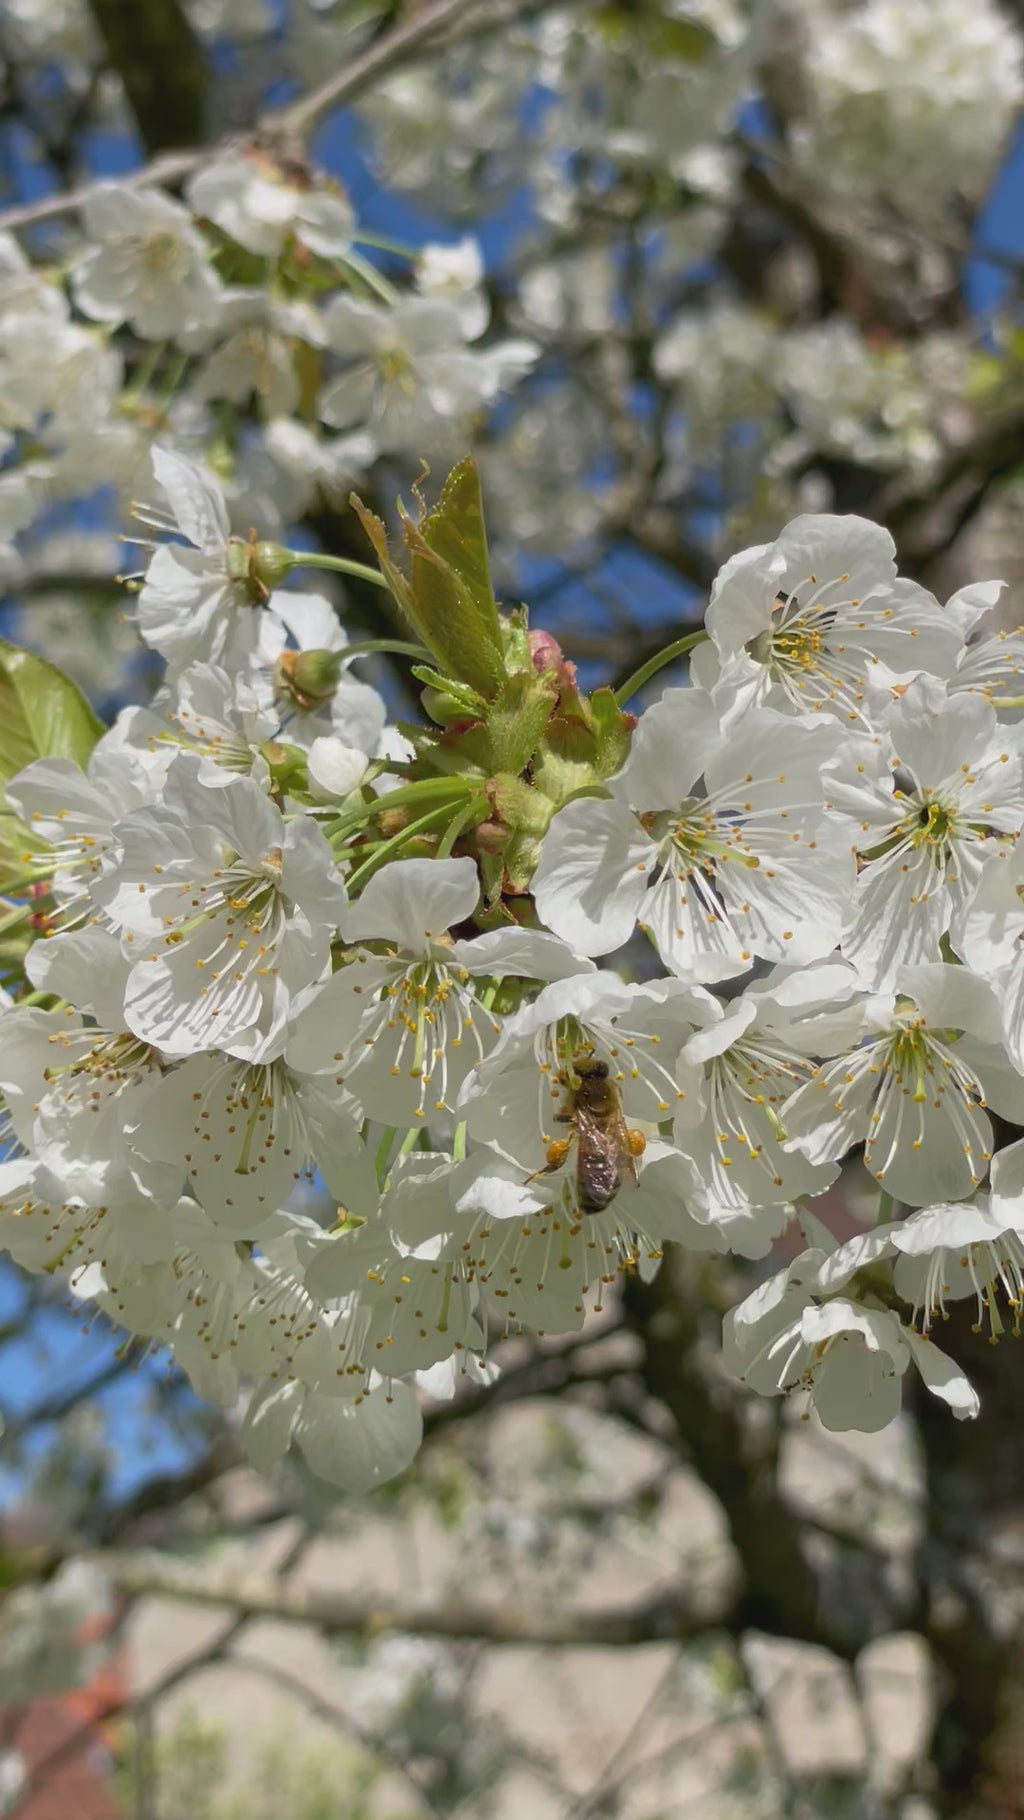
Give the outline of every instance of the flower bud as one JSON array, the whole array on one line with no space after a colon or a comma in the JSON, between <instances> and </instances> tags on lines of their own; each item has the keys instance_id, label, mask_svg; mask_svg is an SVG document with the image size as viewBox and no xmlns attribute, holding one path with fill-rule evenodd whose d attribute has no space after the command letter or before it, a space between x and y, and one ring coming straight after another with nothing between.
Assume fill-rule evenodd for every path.
<instances>
[{"instance_id":1,"label":"flower bud","mask_svg":"<svg viewBox=\"0 0 1024 1820\"><path fill-rule=\"evenodd\" d=\"M308 710L333 698L340 677L344 659L344 653L325 649L315 649L303 651L283 651L277 659L274 668L275 684L279 693L288 696L297 707Z\"/></svg>"},{"instance_id":2,"label":"flower bud","mask_svg":"<svg viewBox=\"0 0 1024 1820\"><path fill-rule=\"evenodd\" d=\"M401 805L393 808L383 808L378 811L377 818L382 833L386 838L390 838L407 827L411 819L411 814L406 806Z\"/></svg>"},{"instance_id":3,"label":"flower bud","mask_svg":"<svg viewBox=\"0 0 1024 1820\"><path fill-rule=\"evenodd\" d=\"M447 727L460 723L467 725L477 724L472 718L468 718L466 704L435 688L428 686L422 691L421 702L424 710L437 725Z\"/></svg>"},{"instance_id":4,"label":"flower bud","mask_svg":"<svg viewBox=\"0 0 1024 1820\"><path fill-rule=\"evenodd\" d=\"M510 830L506 825L490 818L478 823L474 831L478 846L482 852L497 855L502 853L507 845L510 837Z\"/></svg>"},{"instance_id":5,"label":"flower bud","mask_svg":"<svg viewBox=\"0 0 1024 1820\"><path fill-rule=\"evenodd\" d=\"M292 552L280 545L269 541L261 541L249 546L249 579L268 594L280 585L295 564L295 558Z\"/></svg>"},{"instance_id":6,"label":"flower bud","mask_svg":"<svg viewBox=\"0 0 1024 1820\"><path fill-rule=\"evenodd\" d=\"M542 629L529 631L528 639L533 666L539 673L555 671L559 691L575 690L577 683L577 673L575 664L565 658L560 645L553 635Z\"/></svg>"}]
</instances>

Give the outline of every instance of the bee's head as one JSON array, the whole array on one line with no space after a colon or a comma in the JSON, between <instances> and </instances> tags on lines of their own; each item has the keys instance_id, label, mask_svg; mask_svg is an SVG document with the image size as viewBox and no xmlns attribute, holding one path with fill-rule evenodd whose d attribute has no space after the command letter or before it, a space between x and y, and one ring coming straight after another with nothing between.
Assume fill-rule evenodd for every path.
<instances>
[{"instance_id":1,"label":"bee's head","mask_svg":"<svg viewBox=\"0 0 1024 1820\"><path fill-rule=\"evenodd\" d=\"M596 1080L603 1080L608 1078L609 1072L609 1064L604 1060L591 1055L584 1055L574 1059L574 1070L579 1079Z\"/></svg>"}]
</instances>

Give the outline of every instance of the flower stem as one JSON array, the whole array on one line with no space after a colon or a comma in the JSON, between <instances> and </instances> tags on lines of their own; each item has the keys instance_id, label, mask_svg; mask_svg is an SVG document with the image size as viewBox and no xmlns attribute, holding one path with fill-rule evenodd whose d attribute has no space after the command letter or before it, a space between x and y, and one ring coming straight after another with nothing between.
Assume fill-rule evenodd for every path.
<instances>
[{"instance_id":1,"label":"flower stem","mask_svg":"<svg viewBox=\"0 0 1024 1820\"><path fill-rule=\"evenodd\" d=\"M400 293L372 264L350 248L343 258L335 262L342 272L346 271L361 280L368 290L375 294L385 303L393 306L399 301Z\"/></svg>"},{"instance_id":2,"label":"flower stem","mask_svg":"<svg viewBox=\"0 0 1024 1820\"><path fill-rule=\"evenodd\" d=\"M387 1175L391 1148L395 1134L395 1127L389 1126L384 1129L379 1143L375 1158L375 1170L379 1187L383 1187Z\"/></svg>"},{"instance_id":3,"label":"flower stem","mask_svg":"<svg viewBox=\"0 0 1024 1820\"><path fill-rule=\"evenodd\" d=\"M378 846L366 860L350 874L347 883L349 893L359 886L389 858L434 822L448 813L449 805L442 803L429 810Z\"/></svg>"},{"instance_id":4,"label":"flower stem","mask_svg":"<svg viewBox=\"0 0 1024 1820\"><path fill-rule=\"evenodd\" d=\"M305 566L324 569L352 576L386 589L389 585L378 570L354 560L329 555L321 552L289 551L293 567Z\"/></svg>"},{"instance_id":5,"label":"flower stem","mask_svg":"<svg viewBox=\"0 0 1024 1820\"><path fill-rule=\"evenodd\" d=\"M438 777L418 780L363 802L324 829L332 844L345 839L357 829L373 819L385 809L409 806L431 801L453 807L471 791L475 793L479 786L479 780L463 777Z\"/></svg>"},{"instance_id":6,"label":"flower stem","mask_svg":"<svg viewBox=\"0 0 1024 1820\"><path fill-rule=\"evenodd\" d=\"M487 807L487 799L483 796L477 796L470 800L462 811L454 817L444 834L438 846L436 857L440 859L450 857L456 841Z\"/></svg>"},{"instance_id":7,"label":"flower stem","mask_svg":"<svg viewBox=\"0 0 1024 1820\"><path fill-rule=\"evenodd\" d=\"M407 260L416 259L418 249L410 244L385 235L360 231L354 235L354 244L392 253Z\"/></svg>"},{"instance_id":8,"label":"flower stem","mask_svg":"<svg viewBox=\"0 0 1024 1820\"><path fill-rule=\"evenodd\" d=\"M19 905L0 918L0 935L6 934L8 930L15 927L38 912L41 900L35 899Z\"/></svg>"},{"instance_id":9,"label":"flower stem","mask_svg":"<svg viewBox=\"0 0 1024 1820\"><path fill-rule=\"evenodd\" d=\"M616 701L620 708L661 669L708 638L707 632L702 628L683 636L666 647L637 669L615 693Z\"/></svg>"},{"instance_id":10,"label":"flower stem","mask_svg":"<svg viewBox=\"0 0 1024 1820\"><path fill-rule=\"evenodd\" d=\"M430 653L423 647L414 643L397 639L382 638L363 641L345 646L341 654L346 661L352 658L382 652L408 656L422 662L430 662Z\"/></svg>"}]
</instances>

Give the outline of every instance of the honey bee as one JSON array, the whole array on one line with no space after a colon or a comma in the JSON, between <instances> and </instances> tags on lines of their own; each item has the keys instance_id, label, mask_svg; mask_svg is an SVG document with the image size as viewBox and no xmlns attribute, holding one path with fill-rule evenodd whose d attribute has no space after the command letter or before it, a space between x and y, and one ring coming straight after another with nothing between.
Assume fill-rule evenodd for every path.
<instances>
[{"instance_id":1,"label":"honey bee","mask_svg":"<svg viewBox=\"0 0 1024 1820\"><path fill-rule=\"evenodd\" d=\"M578 1204L583 1213L603 1212L618 1192L626 1175L638 1180L637 1160L647 1145L643 1133L626 1125L619 1092L606 1061L584 1052L576 1054L560 1077L568 1095L556 1119L573 1127L570 1137L556 1139L548 1145L546 1166L528 1180L559 1170L575 1143Z\"/></svg>"}]
</instances>

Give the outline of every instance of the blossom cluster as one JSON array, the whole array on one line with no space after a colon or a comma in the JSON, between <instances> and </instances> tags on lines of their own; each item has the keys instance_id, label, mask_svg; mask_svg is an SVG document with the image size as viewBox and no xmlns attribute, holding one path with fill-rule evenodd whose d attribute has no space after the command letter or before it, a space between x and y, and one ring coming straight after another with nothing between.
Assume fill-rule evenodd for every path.
<instances>
[{"instance_id":1,"label":"blossom cluster","mask_svg":"<svg viewBox=\"0 0 1024 1820\"><path fill-rule=\"evenodd\" d=\"M304 165L292 171L258 148L241 146L218 154L195 173L183 202L159 189L112 181L95 185L82 202L78 235L60 269L35 269L10 234L0 236L0 376L4 397L0 455L0 573L16 580L22 555L15 541L58 501L94 494L98 481L127 500L145 489L154 430L159 424L183 451L208 452L220 425L245 422L220 450L229 511L252 514L256 500L264 530L277 531L310 507L321 492L336 500L379 459L458 449L479 417L532 368L540 349L528 335L494 337L476 241L423 247L400 285L362 255L359 224L342 188Z\"/></svg>"},{"instance_id":2,"label":"blossom cluster","mask_svg":"<svg viewBox=\"0 0 1024 1820\"><path fill-rule=\"evenodd\" d=\"M231 537L223 492L209 470L159 445L152 462L164 502L141 513L175 537L155 547L138 595L138 627L167 670L151 706L125 708L82 763L43 751L6 788L21 843L3 930L21 945L23 977L3 1011L0 1074L10 1140L0 1168L0 1244L24 1269L53 1274L131 1333L168 1348L201 1396L246 1409L241 1432L253 1462L267 1466L295 1442L316 1474L359 1489L402 1470L419 1445L419 1388L439 1397L492 1375L488 1343L503 1332L576 1330L622 1271L654 1272L666 1244L762 1259L795 1220L808 1245L727 1319L725 1361L763 1393L802 1388L828 1425L878 1427L895 1413L909 1366L960 1416L977 1410L974 1389L930 1335L950 1300L970 1294L995 1335L1003 1296L1015 1321L1024 1282L1024 1145L995 1150L992 1115L1024 1124L1024 732L1016 716L1024 637L998 627L1000 582L967 586L944 605L898 573L889 534L857 517L807 516L725 564L715 583L687 687L670 687L635 719L606 688L586 698L554 639L493 603L470 463L459 465L433 512L405 522L408 579L369 514L363 516L387 581L421 640L428 728L395 728L326 600L285 585L301 554ZM880 1191L879 1225L839 1247L810 1206L857 1151Z\"/></svg>"}]
</instances>

